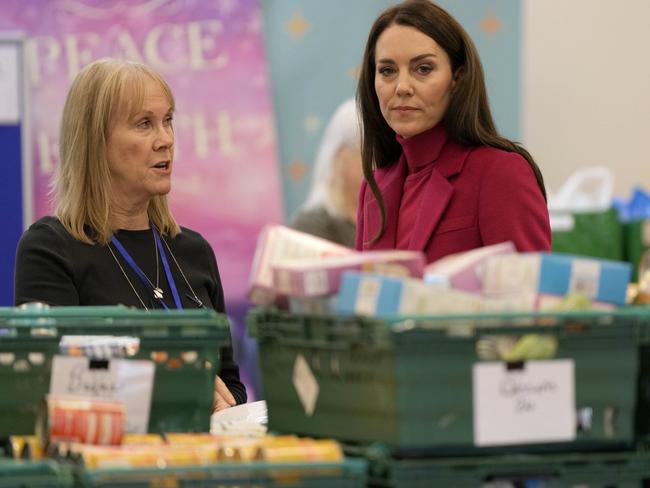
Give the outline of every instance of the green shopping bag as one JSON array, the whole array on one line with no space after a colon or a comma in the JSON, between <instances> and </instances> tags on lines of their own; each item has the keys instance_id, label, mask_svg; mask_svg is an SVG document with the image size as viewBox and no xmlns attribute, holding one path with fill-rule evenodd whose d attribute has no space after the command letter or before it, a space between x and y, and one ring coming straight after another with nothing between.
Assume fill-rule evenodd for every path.
<instances>
[{"instance_id":1,"label":"green shopping bag","mask_svg":"<svg viewBox=\"0 0 650 488\"><path fill-rule=\"evenodd\" d=\"M623 230L617 211L613 208L606 211L598 212L551 214L552 228L552 251L560 252L613 260L624 260L623 243Z\"/></svg>"},{"instance_id":2,"label":"green shopping bag","mask_svg":"<svg viewBox=\"0 0 650 488\"><path fill-rule=\"evenodd\" d=\"M632 281L637 281L638 277L638 267L643 253L650 248L650 219L638 219L622 223L623 247L623 258L632 264Z\"/></svg>"}]
</instances>

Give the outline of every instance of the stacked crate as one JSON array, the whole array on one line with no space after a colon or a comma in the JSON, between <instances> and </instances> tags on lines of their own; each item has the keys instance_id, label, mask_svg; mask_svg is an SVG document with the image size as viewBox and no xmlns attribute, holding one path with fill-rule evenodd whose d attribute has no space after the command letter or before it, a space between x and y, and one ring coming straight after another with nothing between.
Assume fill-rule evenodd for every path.
<instances>
[{"instance_id":1,"label":"stacked crate","mask_svg":"<svg viewBox=\"0 0 650 488\"><path fill-rule=\"evenodd\" d=\"M281 432L333 437L360 447L381 443L383 455L369 455L373 484L377 486L535 486L642 486L642 481L650 482L650 456L638 449L650 396L650 383L644 376L650 368L650 354L643 348L650 343L650 313L629 308L606 312L521 313L379 319L326 315L297 315L270 309L258 309L249 316L249 329L259 342L265 395L269 411L269 428ZM517 430L516 419L505 414L509 404L500 395L521 403L522 415L542 422L533 429ZM552 391L563 398L565 408L557 415L536 416L525 409L551 408L539 398ZM515 386L521 371L541 371L540 382ZM506 355L500 357L497 350L505 344L515 345ZM490 405L504 405L504 411L490 411ZM505 380L507 393L498 391Z\"/></svg>"},{"instance_id":2,"label":"stacked crate","mask_svg":"<svg viewBox=\"0 0 650 488\"><path fill-rule=\"evenodd\" d=\"M139 338L139 348L129 353L128 359L146 359L154 361L155 371L148 431L154 433L185 432L205 432L209 430L214 391L214 379L220 364L220 349L230 342L229 324L226 316L207 310L161 311L144 311L118 307L67 307L47 308L30 307L0 309L0 446L7 445L9 436L32 434L45 413L45 397L49 389L53 358L60 350L62 336L122 336ZM0 488L55 487L239 487L265 487L324 488L332 486L343 488L362 488L366 481L366 462L360 458L338 462L251 462L243 463L223 462L193 466L185 465L170 465L144 468L86 467L77 460L64 457L38 462L2 458L0 452Z\"/></svg>"}]
</instances>

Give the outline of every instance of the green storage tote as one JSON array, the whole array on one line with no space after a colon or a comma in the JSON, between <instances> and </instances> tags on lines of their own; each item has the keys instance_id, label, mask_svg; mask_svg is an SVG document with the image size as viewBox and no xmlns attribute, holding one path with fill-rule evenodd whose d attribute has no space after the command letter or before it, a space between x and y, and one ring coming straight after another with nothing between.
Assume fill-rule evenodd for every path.
<instances>
[{"instance_id":1,"label":"green storage tote","mask_svg":"<svg viewBox=\"0 0 650 488\"><path fill-rule=\"evenodd\" d=\"M265 397L269 414L269 429L309 436L333 437L343 441L363 443L381 441L400 451L416 450L448 455L480 452L605 449L629 448L633 445L637 385L639 332L638 315L624 311L613 313L510 314L436 317L388 320L384 321L351 316L324 316L294 315L272 309L255 309L248 316L249 331L258 339ZM585 412L590 414L570 442L510 445L505 447L475 447L473 433L472 368L475 363L483 361L477 353L477 346L493 336L524 335L532 332L552 338L558 343L554 359L572 359L575 366L575 405L583 419ZM310 413L301 400L292 375L299 362L307 363L318 386L316 404Z\"/></svg>"},{"instance_id":2,"label":"green storage tote","mask_svg":"<svg viewBox=\"0 0 650 488\"><path fill-rule=\"evenodd\" d=\"M73 486L73 481L72 472L68 467L60 465L53 461L29 461L15 460L7 458L0 458L0 488L65 488Z\"/></svg>"},{"instance_id":3,"label":"green storage tote","mask_svg":"<svg viewBox=\"0 0 650 488\"><path fill-rule=\"evenodd\" d=\"M214 379L220 363L220 348L230 343L230 336L227 318L211 310L147 311L118 307L59 307L47 309L22 308L0 308L0 415L0 438L33 433L39 411L44 409L44 399L49 389L52 357L58 352L60 338L64 335L100 335L133 336L140 338L140 348L132 359L146 359L157 358L149 424L149 432L180 431L208 431L213 399Z\"/></svg>"},{"instance_id":4,"label":"green storage tote","mask_svg":"<svg viewBox=\"0 0 650 488\"><path fill-rule=\"evenodd\" d=\"M392 459L388 457L370 457L369 488L427 488L432 487L475 488L642 488L650 484L650 455L646 452L582 453L562 454L493 456L462 458L414 459Z\"/></svg>"},{"instance_id":5,"label":"green storage tote","mask_svg":"<svg viewBox=\"0 0 650 488\"><path fill-rule=\"evenodd\" d=\"M301 463L271 464L263 463L217 464L208 466L186 467L170 467L162 469L124 469L78 470L77 475L78 486L87 488L92 487L143 488L223 488L227 487L240 488L362 488L366 487L366 478L367 462L362 459L348 459L341 463Z\"/></svg>"}]
</instances>

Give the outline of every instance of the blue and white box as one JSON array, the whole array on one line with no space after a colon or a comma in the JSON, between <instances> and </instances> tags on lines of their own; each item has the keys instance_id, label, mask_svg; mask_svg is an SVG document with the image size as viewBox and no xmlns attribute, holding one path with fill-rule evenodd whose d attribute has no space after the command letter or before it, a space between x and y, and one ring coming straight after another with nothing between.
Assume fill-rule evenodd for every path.
<instances>
[{"instance_id":1,"label":"blue and white box","mask_svg":"<svg viewBox=\"0 0 650 488\"><path fill-rule=\"evenodd\" d=\"M449 289L446 284L431 284L418 279L390 277L383 275L350 271L343 274L341 285L337 299L336 310L338 314L352 314L379 317L464 313L473 313L479 311L481 304L481 297L470 293Z\"/></svg>"},{"instance_id":2,"label":"blue and white box","mask_svg":"<svg viewBox=\"0 0 650 488\"><path fill-rule=\"evenodd\" d=\"M540 295L554 295L564 296L575 293L581 294L593 301L621 305L625 304L627 289L631 275L631 267L629 263L556 253L525 253L521 254L493 256L485 262L483 281L483 291L486 295L509 293L525 290L534 292Z\"/></svg>"}]
</instances>

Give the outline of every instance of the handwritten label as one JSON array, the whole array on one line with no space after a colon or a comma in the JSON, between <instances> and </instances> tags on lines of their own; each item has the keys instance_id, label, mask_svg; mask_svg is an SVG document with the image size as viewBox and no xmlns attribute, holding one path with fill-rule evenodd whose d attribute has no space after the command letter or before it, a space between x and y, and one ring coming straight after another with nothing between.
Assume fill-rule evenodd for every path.
<instances>
[{"instance_id":1,"label":"handwritten label","mask_svg":"<svg viewBox=\"0 0 650 488\"><path fill-rule=\"evenodd\" d=\"M570 441L575 439L576 429L575 387L574 361L570 360L526 361L521 368L508 369L507 364L502 362L475 363L473 367L473 393L474 443L478 446L489 446Z\"/></svg>"},{"instance_id":2,"label":"handwritten label","mask_svg":"<svg viewBox=\"0 0 650 488\"><path fill-rule=\"evenodd\" d=\"M97 399L108 399L121 401L126 406L126 415L124 428L126 432L147 432L155 368L153 362L145 360L112 359L106 362L105 367L91 367L90 359L82 357L54 356L52 367L52 373L50 383L50 393Z\"/></svg>"}]
</instances>

